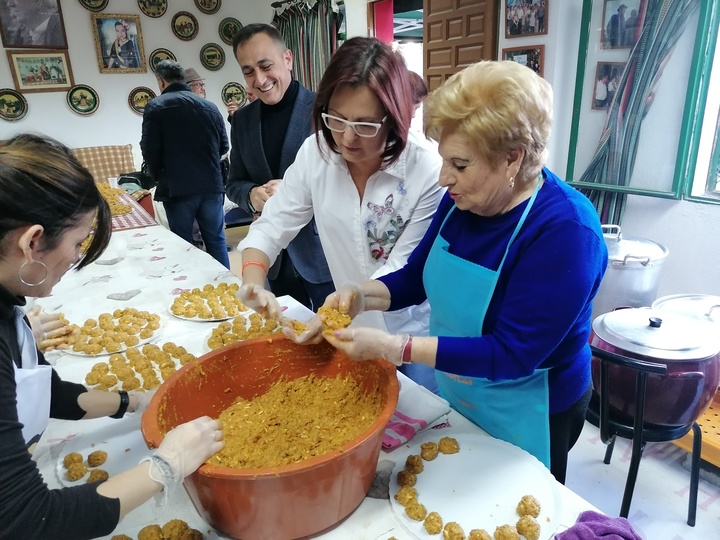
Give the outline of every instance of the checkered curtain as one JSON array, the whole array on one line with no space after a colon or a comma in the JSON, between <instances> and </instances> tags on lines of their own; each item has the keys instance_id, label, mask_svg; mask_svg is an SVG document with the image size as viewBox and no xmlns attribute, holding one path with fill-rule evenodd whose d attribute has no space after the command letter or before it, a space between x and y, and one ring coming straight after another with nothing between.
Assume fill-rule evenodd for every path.
<instances>
[{"instance_id":1,"label":"checkered curtain","mask_svg":"<svg viewBox=\"0 0 720 540\"><path fill-rule=\"evenodd\" d=\"M675 45L685 28L691 15L700 5L700 0L642 0L638 12L640 34L628 60L609 109L608 116L597 150L590 164L579 180L585 182L610 185L627 186L632 176L638 147L643 119L652 105L652 97L661 78L664 64L671 54ZM620 224L625 211L627 195L619 193L582 188L582 192L588 196L597 209L603 224Z\"/></svg>"},{"instance_id":2,"label":"checkered curtain","mask_svg":"<svg viewBox=\"0 0 720 540\"><path fill-rule=\"evenodd\" d=\"M338 8L333 0L291 0L275 7L272 23L279 29L294 57L293 75L298 81L311 90L316 90L331 56L337 47L337 34L341 22Z\"/></svg>"}]
</instances>

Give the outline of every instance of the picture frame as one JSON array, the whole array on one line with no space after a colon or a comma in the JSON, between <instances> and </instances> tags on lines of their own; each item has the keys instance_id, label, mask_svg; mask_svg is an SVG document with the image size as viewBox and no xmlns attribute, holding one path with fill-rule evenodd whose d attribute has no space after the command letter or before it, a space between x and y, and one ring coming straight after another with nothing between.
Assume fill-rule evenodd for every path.
<instances>
[{"instance_id":1,"label":"picture frame","mask_svg":"<svg viewBox=\"0 0 720 540\"><path fill-rule=\"evenodd\" d=\"M221 99L226 106L233 104L237 105L238 108L244 106L247 101L247 93L243 85L237 82L229 82L222 87L221 94Z\"/></svg>"},{"instance_id":2,"label":"picture frame","mask_svg":"<svg viewBox=\"0 0 720 540\"><path fill-rule=\"evenodd\" d=\"M141 27L140 16L133 14L116 14L92 13L91 18L99 73L143 73L147 72Z\"/></svg>"},{"instance_id":3,"label":"picture frame","mask_svg":"<svg viewBox=\"0 0 720 540\"><path fill-rule=\"evenodd\" d=\"M157 18L161 17L166 13L168 6L168 0L137 0L138 6L142 13L149 17L153 18Z\"/></svg>"},{"instance_id":4,"label":"picture frame","mask_svg":"<svg viewBox=\"0 0 720 540\"><path fill-rule=\"evenodd\" d=\"M143 86L137 86L128 94L128 104L133 111L142 116L147 105L152 99L156 97L156 93L150 88Z\"/></svg>"},{"instance_id":5,"label":"picture frame","mask_svg":"<svg viewBox=\"0 0 720 540\"><path fill-rule=\"evenodd\" d=\"M28 112L28 103L24 96L15 90L7 88L0 89L0 118L7 121L17 121L22 119Z\"/></svg>"},{"instance_id":6,"label":"picture frame","mask_svg":"<svg viewBox=\"0 0 720 540\"><path fill-rule=\"evenodd\" d=\"M513 38L542 35L548 33L548 21L550 0L505 0L505 35L506 39Z\"/></svg>"},{"instance_id":7,"label":"picture frame","mask_svg":"<svg viewBox=\"0 0 720 540\"><path fill-rule=\"evenodd\" d=\"M94 113L98 110L100 101L98 93L91 87L87 85L81 84L72 87L66 94L66 102L72 111L83 116L88 116Z\"/></svg>"},{"instance_id":8,"label":"picture frame","mask_svg":"<svg viewBox=\"0 0 720 540\"><path fill-rule=\"evenodd\" d=\"M221 6L221 0L194 0L195 5L200 12L210 15L218 12Z\"/></svg>"},{"instance_id":9,"label":"picture frame","mask_svg":"<svg viewBox=\"0 0 720 540\"><path fill-rule=\"evenodd\" d=\"M506 48L502 50L502 59L514 61L531 68L541 77L543 77L544 71L544 45L532 45L510 48Z\"/></svg>"},{"instance_id":10,"label":"picture frame","mask_svg":"<svg viewBox=\"0 0 720 540\"><path fill-rule=\"evenodd\" d=\"M591 102L591 108L597 110L607 110L615 94L617 87L617 82L625 68L626 63L622 62L598 62L596 68L595 85Z\"/></svg>"},{"instance_id":11,"label":"picture frame","mask_svg":"<svg viewBox=\"0 0 720 540\"><path fill-rule=\"evenodd\" d=\"M639 36L639 16L641 0L604 0L603 7L602 23L600 26L600 41L602 49L620 49L633 47Z\"/></svg>"},{"instance_id":12,"label":"picture frame","mask_svg":"<svg viewBox=\"0 0 720 540\"><path fill-rule=\"evenodd\" d=\"M197 36L199 29L199 25L196 17L191 13L187 11L178 11L173 17L171 23L171 28L174 35L184 41L189 41L193 39Z\"/></svg>"},{"instance_id":13,"label":"picture frame","mask_svg":"<svg viewBox=\"0 0 720 540\"><path fill-rule=\"evenodd\" d=\"M165 60L170 60L177 61L176 55L169 50L165 48L157 48L150 53L148 60L149 66L152 72L155 72L156 67L159 62Z\"/></svg>"},{"instance_id":14,"label":"picture frame","mask_svg":"<svg viewBox=\"0 0 720 540\"><path fill-rule=\"evenodd\" d=\"M222 19L219 25L218 30L219 35L221 39L224 43L228 45L232 45L233 41L234 34L238 31L243 27L242 23L237 19L233 17L227 17Z\"/></svg>"},{"instance_id":15,"label":"picture frame","mask_svg":"<svg viewBox=\"0 0 720 540\"><path fill-rule=\"evenodd\" d=\"M92 12L99 12L103 10L108 6L109 0L78 0L81 6L88 10Z\"/></svg>"},{"instance_id":16,"label":"picture frame","mask_svg":"<svg viewBox=\"0 0 720 540\"><path fill-rule=\"evenodd\" d=\"M9 48L68 49L60 0L47 0L44 9L39 11L34 3L23 0L0 0L0 38L4 47Z\"/></svg>"},{"instance_id":17,"label":"picture frame","mask_svg":"<svg viewBox=\"0 0 720 540\"><path fill-rule=\"evenodd\" d=\"M30 93L66 91L74 85L68 51L64 49L56 50L7 50L7 55L16 90L25 93Z\"/></svg>"},{"instance_id":18,"label":"picture frame","mask_svg":"<svg viewBox=\"0 0 720 540\"><path fill-rule=\"evenodd\" d=\"M199 56L202 66L211 71L217 71L221 69L225 62L225 52L222 46L216 43L208 43L201 48Z\"/></svg>"}]
</instances>

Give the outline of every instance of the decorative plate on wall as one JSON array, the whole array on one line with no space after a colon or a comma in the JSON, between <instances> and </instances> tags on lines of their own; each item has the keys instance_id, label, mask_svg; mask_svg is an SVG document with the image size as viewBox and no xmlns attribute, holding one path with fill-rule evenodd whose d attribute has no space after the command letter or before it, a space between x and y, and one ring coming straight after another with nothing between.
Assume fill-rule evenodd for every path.
<instances>
[{"instance_id":1,"label":"decorative plate on wall","mask_svg":"<svg viewBox=\"0 0 720 540\"><path fill-rule=\"evenodd\" d=\"M81 115L90 115L97 111L99 104L99 97L96 91L91 87L87 85L75 85L67 92L66 99L68 106L75 112Z\"/></svg>"},{"instance_id":2,"label":"decorative plate on wall","mask_svg":"<svg viewBox=\"0 0 720 540\"><path fill-rule=\"evenodd\" d=\"M233 17L226 17L220 22L218 31L221 38L223 42L229 45L232 45L233 39L234 34L243 27L242 23L237 19Z\"/></svg>"},{"instance_id":3,"label":"decorative plate on wall","mask_svg":"<svg viewBox=\"0 0 720 540\"><path fill-rule=\"evenodd\" d=\"M173 17L171 23L172 30L175 36L184 41L189 41L193 39L197 36L199 28L197 19L192 13L185 11L179 11Z\"/></svg>"},{"instance_id":4,"label":"decorative plate on wall","mask_svg":"<svg viewBox=\"0 0 720 540\"><path fill-rule=\"evenodd\" d=\"M213 14L218 12L221 6L221 0L194 0L196 6L202 13L207 14Z\"/></svg>"},{"instance_id":5,"label":"decorative plate on wall","mask_svg":"<svg viewBox=\"0 0 720 540\"><path fill-rule=\"evenodd\" d=\"M154 72L157 65L160 61L166 60L170 60L177 61L176 56L170 50L163 48L157 48L150 53L148 60L149 65L152 71Z\"/></svg>"},{"instance_id":6,"label":"decorative plate on wall","mask_svg":"<svg viewBox=\"0 0 720 540\"><path fill-rule=\"evenodd\" d=\"M28 103L22 94L12 89L6 88L0 90L0 118L9 121L16 121L22 119L26 114L28 110Z\"/></svg>"},{"instance_id":7,"label":"decorative plate on wall","mask_svg":"<svg viewBox=\"0 0 720 540\"><path fill-rule=\"evenodd\" d=\"M225 53L221 45L214 43L208 43L201 48L200 57L201 64L207 69L211 71L216 71L222 68L225 62Z\"/></svg>"},{"instance_id":8,"label":"decorative plate on wall","mask_svg":"<svg viewBox=\"0 0 720 540\"><path fill-rule=\"evenodd\" d=\"M148 103L156 96L155 92L147 87L141 86L133 89L128 96L128 103L131 109L138 114L142 115Z\"/></svg>"},{"instance_id":9,"label":"decorative plate on wall","mask_svg":"<svg viewBox=\"0 0 720 540\"><path fill-rule=\"evenodd\" d=\"M90 11L99 12L106 8L108 4L109 0L78 0L81 6Z\"/></svg>"},{"instance_id":10,"label":"decorative plate on wall","mask_svg":"<svg viewBox=\"0 0 720 540\"><path fill-rule=\"evenodd\" d=\"M237 105L237 107L241 107L245 105L247 100L247 94L245 88L240 83L234 82L229 82L221 89L221 99L226 106L233 104Z\"/></svg>"},{"instance_id":11,"label":"decorative plate on wall","mask_svg":"<svg viewBox=\"0 0 720 540\"><path fill-rule=\"evenodd\" d=\"M142 13L150 17L154 18L158 18L162 16L167 10L168 4L168 0L137 0L138 6Z\"/></svg>"}]
</instances>

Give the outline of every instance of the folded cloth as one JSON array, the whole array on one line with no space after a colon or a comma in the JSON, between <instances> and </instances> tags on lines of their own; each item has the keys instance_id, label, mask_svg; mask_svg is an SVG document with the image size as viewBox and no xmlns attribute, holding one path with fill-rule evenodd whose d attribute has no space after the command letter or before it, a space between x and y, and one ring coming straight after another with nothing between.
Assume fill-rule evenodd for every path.
<instances>
[{"instance_id":1,"label":"folded cloth","mask_svg":"<svg viewBox=\"0 0 720 540\"><path fill-rule=\"evenodd\" d=\"M451 411L448 402L413 381L401 373L397 372L398 380L400 387L398 402L395 412L386 427L383 438L383 448L388 449L394 448L410 440L416 433L432 424Z\"/></svg>"},{"instance_id":2,"label":"folded cloth","mask_svg":"<svg viewBox=\"0 0 720 540\"><path fill-rule=\"evenodd\" d=\"M597 539L616 540L643 540L640 536L633 528L627 519L610 517L593 511L586 511L581 513L575 525L555 536L555 540L593 540Z\"/></svg>"}]
</instances>

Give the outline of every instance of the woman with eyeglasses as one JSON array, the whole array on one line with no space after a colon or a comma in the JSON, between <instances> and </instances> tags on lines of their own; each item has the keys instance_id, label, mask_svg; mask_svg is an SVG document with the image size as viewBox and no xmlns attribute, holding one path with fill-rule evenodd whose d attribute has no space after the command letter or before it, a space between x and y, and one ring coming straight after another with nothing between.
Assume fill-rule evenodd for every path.
<instances>
[{"instance_id":1,"label":"woman with eyeglasses","mask_svg":"<svg viewBox=\"0 0 720 540\"><path fill-rule=\"evenodd\" d=\"M280 308L274 294L264 289L267 271L279 253L314 216L318 232L336 289L346 282L375 278L401 268L428 228L444 190L437 183L442 160L427 140L409 129L414 110L410 74L401 56L376 39L357 37L345 42L332 57L319 86L312 111L316 134L305 141L292 165L286 172L277 192L267 203L260 218L251 226L247 237L241 242L243 286L238 294L247 305L272 317L280 317ZM382 329L420 334L427 334L429 307L423 305L392 313L367 313L359 323ZM305 333L293 338L301 343L315 334L321 322L316 318ZM433 385L435 380L428 376L428 384Z\"/></svg>"}]
</instances>

